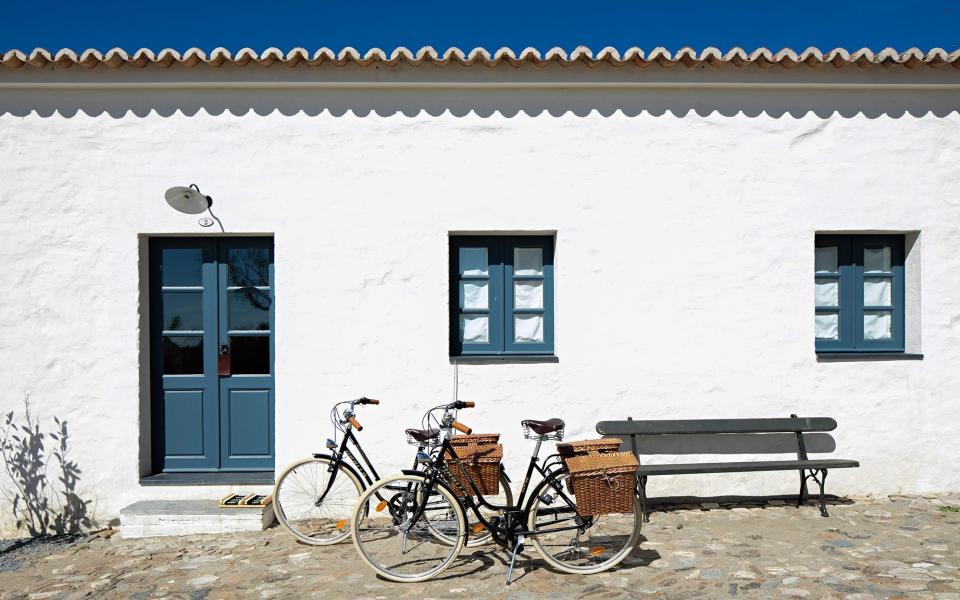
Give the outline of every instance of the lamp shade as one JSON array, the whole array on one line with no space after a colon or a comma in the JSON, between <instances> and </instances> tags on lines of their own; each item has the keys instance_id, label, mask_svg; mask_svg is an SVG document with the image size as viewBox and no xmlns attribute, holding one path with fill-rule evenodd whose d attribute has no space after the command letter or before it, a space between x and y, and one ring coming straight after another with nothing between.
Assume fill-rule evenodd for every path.
<instances>
[{"instance_id":1,"label":"lamp shade","mask_svg":"<svg viewBox=\"0 0 960 600\"><path fill-rule=\"evenodd\" d=\"M190 214L200 214L207 210L210 204L208 198L193 188L181 186L177 186L169 189L165 192L165 198L168 204L176 210L183 213Z\"/></svg>"}]
</instances>

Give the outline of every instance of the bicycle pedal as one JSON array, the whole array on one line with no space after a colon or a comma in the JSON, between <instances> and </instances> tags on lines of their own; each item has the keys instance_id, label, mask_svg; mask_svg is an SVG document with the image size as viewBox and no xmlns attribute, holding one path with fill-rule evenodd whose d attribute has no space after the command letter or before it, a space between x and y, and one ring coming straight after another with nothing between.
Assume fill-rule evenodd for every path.
<instances>
[{"instance_id":1,"label":"bicycle pedal","mask_svg":"<svg viewBox=\"0 0 960 600\"><path fill-rule=\"evenodd\" d=\"M539 498L542 503L546 505L551 505L555 498L546 493L543 494L541 494Z\"/></svg>"}]
</instances>

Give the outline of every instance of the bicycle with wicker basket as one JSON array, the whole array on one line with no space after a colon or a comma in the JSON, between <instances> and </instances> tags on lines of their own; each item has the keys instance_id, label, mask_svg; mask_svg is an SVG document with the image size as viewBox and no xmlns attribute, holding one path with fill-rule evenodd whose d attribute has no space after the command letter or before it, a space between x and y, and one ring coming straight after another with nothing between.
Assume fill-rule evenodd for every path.
<instances>
[{"instance_id":1,"label":"bicycle with wicker basket","mask_svg":"<svg viewBox=\"0 0 960 600\"><path fill-rule=\"evenodd\" d=\"M496 433L454 442L467 436L440 436L433 451L418 453L419 467L376 482L361 495L351 522L354 544L362 560L385 578L401 582L421 582L439 574L449 567L472 535L486 534L511 553L506 583L511 581L514 564L528 537L542 558L550 565L568 573L593 574L612 568L628 555L638 540L643 518L637 494L636 459L630 452L619 453L620 440L599 440L558 444L558 452L540 462L539 455L543 441L562 441L565 424L559 419L522 421L525 437L536 442L516 502L492 503L487 495L497 492L495 479L503 453ZM423 421L434 420L469 435L472 430L457 421L454 405L446 406L441 417L431 414L441 407L428 412ZM540 481L531 487L533 474L538 473ZM467 513L476 524L468 525ZM445 519L433 518L444 513Z\"/></svg>"},{"instance_id":2,"label":"bicycle with wicker basket","mask_svg":"<svg viewBox=\"0 0 960 600\"><path fill-rule=\"evenodd\" d=\"M273 509L279 523L299 540L310 545L331 545L345 540L350 534L349 521L361 493L381 477L361 445L356 433L364 428L356 419L356 411L359 406L378 405L381 401L364 397L335 404L331 410L330 419L334 429L334 438L326 440L327 453L316 453L289 465L276 480L273 492ZM428 452L436 448L436 439L441 435L452 436L453 432L449 423L438 423L436 429L426 430L409 429L406 433L408 441L417 447L417 453ZM502 471L499 475L500 495L508 504L512 499L508 477ZM427 518L443 521L445 514L428 507ZM478 546L490 542L490 534L472 539L470 546ZM460 404L473 406L469 401Z\"/></svg>"}]
</instances>

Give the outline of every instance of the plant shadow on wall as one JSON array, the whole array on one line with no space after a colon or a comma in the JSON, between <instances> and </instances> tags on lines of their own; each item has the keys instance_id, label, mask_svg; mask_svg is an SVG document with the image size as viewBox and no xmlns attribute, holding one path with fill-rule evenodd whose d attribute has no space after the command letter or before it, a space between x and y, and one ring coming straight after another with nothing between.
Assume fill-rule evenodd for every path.
<instances>
[{"instance_id":1,"label":"plant shadow on wall","mask_svg":"<svg viewBox=\"0 0 960 600\"><path fill-rule=\"evenodd\" d=\"M89 501L83 500L77 492L77 486L82 472L77 463L68 457L69 439L68 423L54 416L55 431L46 434L41 430L40 419L31 409L29 395L24 396L24 413L21 418L12 411L4 415L3 425L0 429L0 449L6 473L13 486L12 490L3 488L3 495L10 504L18 529L26 529L30 536L75 534L94 525L88 510ZM51 482L48 471L55 460L57 473L56 482Z\"/></svg>"}]
</instances>

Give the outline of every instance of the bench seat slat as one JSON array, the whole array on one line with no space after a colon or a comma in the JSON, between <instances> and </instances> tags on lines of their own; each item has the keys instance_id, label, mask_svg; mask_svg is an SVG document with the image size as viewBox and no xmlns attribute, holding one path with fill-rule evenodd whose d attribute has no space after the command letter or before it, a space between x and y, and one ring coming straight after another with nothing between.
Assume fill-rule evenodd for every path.
<instances>
[{"instance_id":1,"label":"bench seat slat","mask_svg":"<svg viewBox=\"0 0 960 600\"><path fill-rule=\"evenodd\" d=\"M664 420L628 420L602 421L597 423L596 430L600 435L648 435L702 433L769 433L833 431L837 426L836 420L828 417L808 417L804 418L761 418L737 419Z\"/></svg>"},{"instance_id":2,"label":"bench seat slat","mask_svg":"<svg viewBox=\"0 0 960 600\"><path fill-rule=\"evenodd\" d=\"M670 464L644 464L638 469L638 474L642 476L657 475L740 472L769 471L812 469L850 468L859 466L859 462L854 460L836 459L823 459L819 460L754 461L738 462L704 463Z\"/></svg>"}]
</instances>

